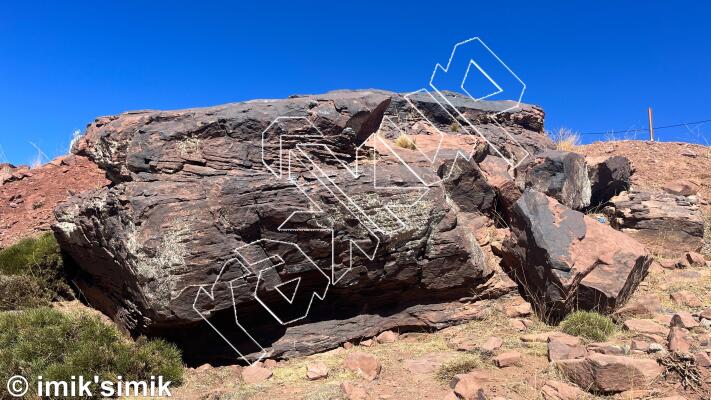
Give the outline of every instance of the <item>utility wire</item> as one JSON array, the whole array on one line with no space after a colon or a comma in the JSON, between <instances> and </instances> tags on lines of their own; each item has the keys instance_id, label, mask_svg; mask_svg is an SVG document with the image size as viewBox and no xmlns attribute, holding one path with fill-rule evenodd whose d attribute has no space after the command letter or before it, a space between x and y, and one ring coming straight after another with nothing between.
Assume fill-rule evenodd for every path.
<instances>
[{"instance_id":1,"label":"utility wire","mask_svg":"<svg viewBox=\"0 0 711 400\"><path fill-rule=\"evenodd\" d=\"M633 133L638 132L646 132L650 129L646 128L640 128L638 129L629 129L611 130L604 132L589 132L579 134L581 135L600 135L609 134L615 132ZM676 124L657 127L653 127L654 130L657 130L670 128L679 127L687 125L692 125L704 123L711 122L711 118L706 120Z\"/></svg>"}]
</instances>

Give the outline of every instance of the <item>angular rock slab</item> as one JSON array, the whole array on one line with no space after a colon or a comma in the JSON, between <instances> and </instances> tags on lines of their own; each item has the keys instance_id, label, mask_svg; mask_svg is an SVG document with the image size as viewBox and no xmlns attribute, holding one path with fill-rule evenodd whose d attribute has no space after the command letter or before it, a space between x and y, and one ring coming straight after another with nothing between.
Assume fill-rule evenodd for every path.
<instances>
[{"instance_id":1,"label":"angular rock slab","mask_svg":"<svg viewBox=\"0 0 711 400\"><path fill-rule=\"evenodd\" d=\"M616 393L632 389L638 389L646 387L663 372L664 368L652 359L644 359L595 353L591 353L588 357L582 359L560 360L554 363L573 383L592 392L607 393Z\"/></svg>"},{"instance_id":2,"label":"angular rock slab","mask_svg":"<svg viewBox=\"0 0 711 400\"><path fill-rule=\"evenodd\" d=\"M625 303L646 274L653 259L642 244L621 233L561 204L557 201L537 191L527 190L513 207L511 223L512 237L504 243L503 264L511 276L517 281L528 296L533 298L532 304L538 308L539 314L550 320L558 320L574 309L594 310L604 313L610 313Z\"/></svg>"},{"instance_id":3,"label":"angular rock slab","mask_svg":"<svg viewBox=\"0 0 711 400\"><path fill-rule=\"evenodd\" d=\"M695 199L688 197L662 192L650 192L635 190L627 192L623 192L612 198L604 211L608 216L612 225L619 229L623 230L646 242L663 241L668 248L678 248L682 251L695 250L703 246L704 228L704 219L703 214Z\"/></svg>"}]
</instances>

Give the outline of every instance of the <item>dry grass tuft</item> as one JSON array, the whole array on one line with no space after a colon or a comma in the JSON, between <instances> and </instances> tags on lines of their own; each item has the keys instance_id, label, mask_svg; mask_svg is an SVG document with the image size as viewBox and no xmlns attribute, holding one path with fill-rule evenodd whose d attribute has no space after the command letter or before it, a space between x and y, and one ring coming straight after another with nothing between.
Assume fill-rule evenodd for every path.
<instances>
[{"instance_id":1,"label":"dry grass tuft","mask_svg":"<svg viewBox=\"0 0 711 400\"><path fill-rule=\"evenodd\" d=\"M475 369L483 368L485 365L478 355L469 353L457 357L441 365L437 371L435 376L437 380L447 384L455 377L455 375L468 373Z\"/></svg>"},{"instance_id":2,"label":"dry grass tuft","mask_svg":"<svg viewBox=\"0 0 711 400\"><path fill-rule=\"evenodd\" d=\"M546 132L551 139L555 143L557 150L566 151L577 151L581 143L581 139L579 134L567 128L561 128L555 132Z\"/></svg>"},{"instance_id":3,"label":"dry grass tuft","mask_svg":"<svg viewBox=\"0 0 711 400\"><path fill-rule=\"evenodd\" d=\"M394 142L395 145L402 148L413 150L417 149L416 141L408 136L404 134L401 134Z\"/></svg>"}]
</instances>

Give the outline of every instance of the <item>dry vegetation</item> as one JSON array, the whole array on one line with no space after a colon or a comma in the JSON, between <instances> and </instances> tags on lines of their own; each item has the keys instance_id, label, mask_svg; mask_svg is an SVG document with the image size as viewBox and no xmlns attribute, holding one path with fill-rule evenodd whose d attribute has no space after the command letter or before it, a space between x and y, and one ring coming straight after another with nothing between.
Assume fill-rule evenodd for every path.
<instances>
[{"instance_id":1,"label":"dry vegetation","mask_svg":"<svg viewBox=\"0 0 711 400\"><path fill-rule=\"evenodd\" d=\"M577 151L581 143L581 139L579 134L567 128L561 128L556 131L552 132L546 132L551 139L555 143L557 150L566 151Z\"/></svg>"}]
</instances>

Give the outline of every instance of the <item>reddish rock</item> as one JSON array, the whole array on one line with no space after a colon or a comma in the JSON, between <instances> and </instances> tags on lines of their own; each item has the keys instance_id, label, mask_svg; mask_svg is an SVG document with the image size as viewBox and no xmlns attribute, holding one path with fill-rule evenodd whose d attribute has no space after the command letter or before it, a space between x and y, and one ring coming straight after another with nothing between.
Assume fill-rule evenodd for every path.
<instances>
[{"instance_id":1,"label":"reddish rock","mask_svg":"<svg viewBox=\"0 0 711 400\"><path fill-rule=\"evenodd\" d=\"M615 393L633 389L646 388L664 369L655 360L635 358L623 356L605 355L597 353L592 353L583 359L559 360L554 363L570 380L580 387L584 387L591 391L606 393Z\"/></svg>"},{"instance_id":2,"label":"reddish rock","mask_svg":"<svg viewBox=\"0 0 711 400\"><path fill-rule=\"evenodd\" d=\"M362 341L359 343L359 346L367 347L371 347L375 344L374 340L371 339L367 339Z\"/></svg>"},{"instance_id":3,"label":"reddish rock","mask_svg":"<svg viewBox=\"0 0 711 400\"><path fill-rule=\"evenodd\" d=\"M559 360L583 358L587 355L587 350L581 343L580 338L562 333L561 334L553 335L548 338L548 357L549 361L555 361Z\"/></svg>"},{"instance_id":4,"label":"reddish rock","mask_svg":"<svg viewBox=\"0 0 711 400\"><path fill-rule=\"evenodd\" d=\"M704 351L700 351L695 353L695 362L697 366L704 368L711 368L711 359L708 354Z\"/></svg>"},{"instance_id":5,"label":"reddish rock","mask_svg":"<svg viewBox=\"0 0 711 400\"><path fill-rule=\"evenodd\" d=\"M438 369L442 365L446 358L442 357L438 357L435 355L429 355L414 359L406 359L402 361L403 367L410 372L418 374L427 374L432 373Z\"/></svg>"},{"instance_id":6,"label":"reddish rock","mask_svg":"<svg viewBox=\"0 0 711 400\"><path fill-rule=\"evenodd\" d=\"M637 334L656 335L665 335L668 333L668 329L652 320L646 319L629 319L624 322L623 327L628 330L632 332Z\"/></svg>"},{"instance_id":7,"label":"reddish rock","mask_svg":"<svg viewBox=\"0 0 711 400\"><path fill-rule=\"evenodd\" d=\"M382 367L380 362L372 355L361 352L352 352L344 359L344 367L358 374L364 378L371 381L376 379L380 373Z\"/></svg>"},{"instance_id":8,"label":"reddish rock","mask_svg":"<svg viewBox=\"0 0 711 400\"><path fill-rule=\"evenodd\" d=\"M242 380L247 384L255 384L263 382L272 377L273 373L270 369L261 366L257 364L242 368Z\"/></svg>"},{"instance_id":9,"label":"reddish rock","mask_svg":"<svg viewBox=\"0 0 711 400\"><path fill-rule=\"evenodd\" d=\"M699 322L688 312L678 312L671 318L671 326L684 328L691 329L699 326Z\"/></svg>"},{"instance_id":10,"label":"reddish rock","mask_svg":"<svg viewBox=\"0 0 711 400\"><path fill-rule=\"evenodd\" d=\"M509 326L513 329L518 331L522 331L526 330L526 326L524 322L522 320L518 319L512 319L510 320L509 321Z\"/></svg>"},{"instance_id":11,"label":"reddish rock","mask_svg":"<svg viewBox=\"0 0 711 400\"><path fill-rule=\"evenodd\" d=\"M56 221L53 211L58 204L65 201L73 195L106 186L109 182L104 173L96 164L85 157L74 155L68 155L56 159L51 162L31 170L26 167L16 168L8 164L0 164L0 250L24 238L34 236L42 232L47 232Z\"/></svg>"},{"instance_id":12,"label":"reddish rock","mask_svg":"<svg viewBox=\"0 0 711 400\"><path fill-rule=\"evenodd\" d=\"M308 380L316 380L326 378L328 375L330 370L326 364L322 362L317 362L313 363L307 363L307 370L306 375Z\"/></svg>"},{"instance_id":13,"label":"reddish rock","mask_svg":"<svg viewBox=\"0 0 711 400\"><path fill-rule=\"evenodd\" d=\"M485 342L477 346L477 347L480 351L487 352L491 353L498 349L503 345L503 341L501 338L497 337L489 337Z\"/></svg>"},{"instance_id":14,"label":"reddish rock","mask_svg":"<svg viewBox=\"0 0 711 400\"><path fill-rule=\"evenodd\" d=\"M647 342L640 340L636 340L632 339L630 345L630 349L632 350L636 350L640 351L645 352L649 349L649 345Z\"/></svg>"},{"instance_id":15,"label":"reddish rock","mask_svg":"<svg viewBox=\"0 0 711 400\"><path fill-rule=\"evenodd\" d=\"M696 195L698 191L698 185L685 179L680 179L668 183L662 186L662 189L666 192L675 195L685 196L689 196Z\"/></svg>"},{"instance_id":16,"label":"reddish rock","mask_svg":"<svg viewBox=\"0 0 711 400\"><path fill-rule=\"evenodd\" d=\"M531 305L528 303L524 303L506 308L505 311L506 316L510 318L514 318L525 317L530 315L532 311Z\"/></svg>"},{"instance_id":17,"label":"reddish rock","mask_svg":"<svg viewBox=\"0 0 711 400\"><path fill-rule=\"evenodd\" d=\"M605 342L598 343L591 343L585 347L589 352L593 352L602 354L615 355L624 355L625 351L622 347L613 343Z\"/></svg>"},{"instance_id":18,"label":"reddish rock","mask_svg":"<svg viewBox=\"0 0 711 400\"><path fill-rule=\"evenodd\" d=\"M670 351L680 353L687 353L690 351L691 343L691 337L689 333L686 329L678 327L672 327L669 332L668 339L668 347Z\"/></svg>"},{"instance_id":19,"label":"reddish rock","mask_svg":"<svg viewBox=\"0 0 711 400\"><path fill-rule=\"evenodd\" d=\"M547 343L551 336L559 335L559 332L546 332L542 333L534 334L529 334L521 336L520 339L522 342Z\"/></svg>"},{"instance_id":20,"label":"reddish rock","mask_svg":"<svg viewBox=\"0 0 711 400\"><path fill-rule=\"evenodd\" d=\"M454 336L454 337L447 339L447 343L448 347L458 351L471 351L477 348L477 339L469 335L465 332Z\"/></svg>"},{"instance_id":21,"label":"reddish rock","mask_svg":"<svg viewBox=\"0 0 711 400\"><path fill-rule=\"evenodd\" d=\"M263 366L266 368L272 369L277 367L278 363L276 360L270 359L268 359L263 361Z\"/></svg>"},{"instance_id":22,"label":"reddish rock","mask_svg":"<svg viewBox=\"0 0 711 400\"><path fill-rule=\"evenodd\" d=\"M702 267L705 266L706 261L703 255L699 253L695 252L687 252L685 255L686 261L692 266L698 267Z\"/></svg>"},{"instance_id":23,"label":"reddish rock","mask_svg":"<svg viewBox=\"0 0 711 400\"><path fill-rule=\"evenodd\" d=\"M687 290L682 290L672 293L670 296L675 303L689 307L699 307L703 305L700 299L693 293Z\"/></svg>"},{"instance_id":24,"label":"reddish rock","mask_svg":"<svg viewBox=\"0 0 711 400\"><path fill-rule=\"evenodd\" d=\"M499 355L494 358L494 362L497 367L502 368L513 366L519 363L522 357L520 353L512 351L510 352L505 352Z\"/></svg>"},{"instance_id":25,"label":"reddish rock","mask_svg":"<svg viewBox=\"0 0 711 400\"><path fill-rule=\"evenodd\" d=\"M348 400L367 400L368 396L367 392L364 388L355 385L349 382L342 382L340 386L342 391L346 396Z\"/></svg>"},{"instance_id":26,"label":"reddish rock","mask_svg":"<svg viewBox=\"0 0 711 400\"><path fill-rule=\"evenodd\" d=\"M584 398L588 395L578 387L566 383L550 380L545 383L541 389L541 393L543 396L544 400L579 400Z\"/></svg>"},{"instance_id":27,"label":"reddish rock","mask_svg":"<svg viewBox=\"0 0 711 400\"><path fill-rule=\"evenodd\" d=\"M699 313L699 316L702 318L711 320L711 308L708 308Z\"/></svg>"},{"instance_id":28,"label":"reddish rock","mask_svg":"<svg viewBox=\"0 0 711 400\"><path fill-rule=\"evenodd\" d=\"M649 295L645 295L631 301L628 304L614 312L613 317L614 318L619 321L631 318L651 318L656 314L662 311L662 305L660 299L655 295L651 294Z\"/></svg>"},{"instance_id":29,"label":"reddish rock","mask_svg":"<svg viewBox=\"0 0 711 400\"><path fill-rule=\"evenodd\" d=\"M347 350L348 349L350 349L354 347L353 343L349 342L344 342L346 343L343 343L342 347Z\"/></svg>"},{"instance_id":30,"label":"reddish rock","mask_svg":"<svg viewBox=\"0 0 711 400\"><path fill-rule=\"evenodd\" d=\"M397 341L399 335L395 332L391 331L385 331L381 333L374 339L378 343L391 343Z\"/></svg>"},{"instance_id":31,"label":"reddish rock","mask_svg":"<svg viewBox=\"0 0 711 400\"><path fill-rule=\"evenodd\" d=\"M463 400L487 400L485 388L487 383L491 381L487 374L480 371L474 371L466 374L459 374L454 377L450 384L450 386L458 397Z\"/></svg>"}]
</instances>

